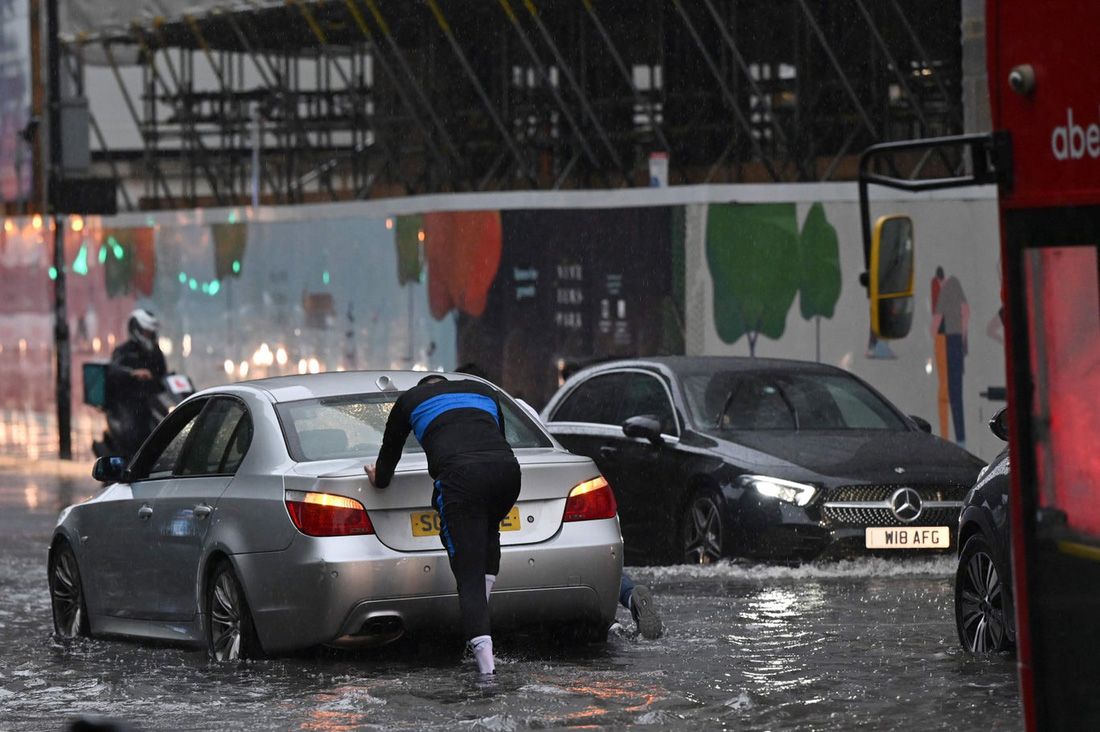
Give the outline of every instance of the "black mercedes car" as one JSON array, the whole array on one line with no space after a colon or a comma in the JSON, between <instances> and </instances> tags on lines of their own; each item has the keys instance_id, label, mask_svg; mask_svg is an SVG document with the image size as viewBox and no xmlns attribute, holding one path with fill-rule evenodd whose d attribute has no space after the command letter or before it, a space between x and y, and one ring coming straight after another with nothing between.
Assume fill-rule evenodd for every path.
<instances>
[{"instance_id":1,"label":"black mercedes car","mask_svg":"<svg viewBox=\"0 0 1100 732\"><path fill-rule=\"evenodd\" d=\"M973 489L967 496L959 520L958 540L959 556L954 589L956 626L960 642L966 650L979 653L1007 652L1014 648L1016 639L1011 569L1009 497L1011 476L1008 445L983 471ZM1008 441L1007 409L1000 409L990 421L990 429L1002 440Z\"/></svg>"},{"instance_id":2,"label":"black mercedes car","mask_svg":"<svg viewBox=\"0 0 1100 732\"><path fill-rule=\"evenodd\" d=\"M742 357L659 357L602 363L578 371L566 381L540 414L552 434L569 450L592 458L615 492L627 557L631 563L709 563L725 557L797 561L828 555L846 556L871 551L946 551L953 548L962 501L983 466L983 461L955 445L930 434L927 422L906 416L872 387L845 370L820 363Z\"/></svg>"}]
</instances>

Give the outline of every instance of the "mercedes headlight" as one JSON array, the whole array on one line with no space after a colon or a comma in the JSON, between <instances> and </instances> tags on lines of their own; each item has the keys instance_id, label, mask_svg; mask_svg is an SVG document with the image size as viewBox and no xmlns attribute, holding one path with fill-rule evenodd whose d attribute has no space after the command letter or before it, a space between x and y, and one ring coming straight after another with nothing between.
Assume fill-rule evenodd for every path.
<instances>
[{"instance_id":1,"label":"mercedes headlight","mask_svg":"<svg viewBox=\"0 0 1100 732\"><path fill-rule=\"evenodd\" d=\"M743 484L754 489L760 494L800 506L806 506L813 498L817 489L811 485L760 475L751 475L740 478Z\"/></svg>"}]
</instances>

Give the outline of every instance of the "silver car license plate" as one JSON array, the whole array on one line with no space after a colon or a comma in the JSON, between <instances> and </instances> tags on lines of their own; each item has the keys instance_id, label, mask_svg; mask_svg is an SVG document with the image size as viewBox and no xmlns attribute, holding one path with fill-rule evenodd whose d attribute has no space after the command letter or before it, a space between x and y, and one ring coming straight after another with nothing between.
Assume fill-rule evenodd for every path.
<instances>
[{"instance_id":1,"label":"silver car license plate","mask_svg":"<svg viewBox=\"0 0 1100 732\"><path fill-rule=\"evenodd\" d=\"M439 514L435 511L418 511L410 514L413 535L418 537L438 535L441 528ZM518 506L513 506L509 513L500 523L500 531L517 531L521 529Z\"/></svg>"}]
</instances>

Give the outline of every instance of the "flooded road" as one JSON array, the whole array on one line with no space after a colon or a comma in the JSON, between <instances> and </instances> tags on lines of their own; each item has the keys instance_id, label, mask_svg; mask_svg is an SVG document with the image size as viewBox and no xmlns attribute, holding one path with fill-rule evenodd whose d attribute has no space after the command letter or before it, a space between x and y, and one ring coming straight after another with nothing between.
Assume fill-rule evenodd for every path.
<instances>
[{"instance_id":1,"label":"flooded road","mask_svg":"<svg viewBox=\"0 0 1100 732\"><path fill-rule=\"evenodd\" d=\"M331 730L434 729L507 730L566 728L620 729L634 726L657 729L818 730L1023 729L1013 660L973 656L959 650L953 623L952 560L855 561L790 568L728 564L706 567L628 568L634 580L651 586L667 631L656 641L634 637L628 612L619 609L624 631L613 631L606 644L575 647L536 634L497 637L498 679L479 683L472 658L464 658L456 640L420 638L357 656L322 652L231 666L211 664L202 650L101 639L62 642L53 638L46 575L46 544L59 507L95 493L85 465L29 464L0 458L0 729L16 731L64 730L78 717L118 720L137 730Z\"/></svg>"}]
</instances>

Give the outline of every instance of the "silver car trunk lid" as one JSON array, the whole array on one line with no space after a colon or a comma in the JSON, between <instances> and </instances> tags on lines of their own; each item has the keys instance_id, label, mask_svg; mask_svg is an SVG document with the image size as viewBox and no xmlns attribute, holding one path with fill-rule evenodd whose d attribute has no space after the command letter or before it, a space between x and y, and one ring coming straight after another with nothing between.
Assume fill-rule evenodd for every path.
<instances>
[{"instance_id":1,"label":"silver car trunk lid","mask_svg":"<svg viewBox=\"0 0 1100 732\"><path fill-rule=\"evenodd\" d=\"M379 540L395 551L438 551L441 547L438 517L431 504L434 480L428 475L425 456L420 452L402 456L390 485L385 490L372 487L363 470L363 461L327 461L301 464L285 476L286 489L325 492L355 498L365 506ZM516 449L522 470L521 494L515 510L502 526L501 543L506 546L542 542L554 536L561 526L566 500L572 487L600 475L591 460L552 448Z\"/></svg>"}]
</instances>

